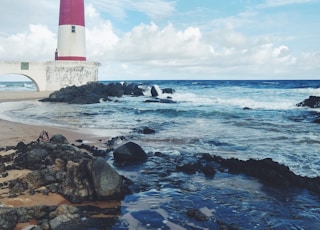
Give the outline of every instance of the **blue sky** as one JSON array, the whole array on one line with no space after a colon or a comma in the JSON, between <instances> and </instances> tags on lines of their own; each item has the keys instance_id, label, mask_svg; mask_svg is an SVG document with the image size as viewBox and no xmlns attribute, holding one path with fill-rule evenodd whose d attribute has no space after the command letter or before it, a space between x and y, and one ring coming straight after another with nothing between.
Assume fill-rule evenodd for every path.
<instances>
[{"instance_id":1,"label":"blue sky","mask_svg":"<svg viewBox=\"0 0 320 230\"><path fill-rule=\"evenodd\" d=\"M320 0L178 0L85 0L86 14L87 60L92 61L99 61L102 65L99 71L99 80L170 79L320 79L320 19L319 15L320 5ZM1 0L0 17L1 22L0 39L0 60L46 61L53 60L57 41L57 31L59 0L31 0L27 1L15 0ZM0 80L8 77L0 76Z\"/></svg>"}]
</instances>

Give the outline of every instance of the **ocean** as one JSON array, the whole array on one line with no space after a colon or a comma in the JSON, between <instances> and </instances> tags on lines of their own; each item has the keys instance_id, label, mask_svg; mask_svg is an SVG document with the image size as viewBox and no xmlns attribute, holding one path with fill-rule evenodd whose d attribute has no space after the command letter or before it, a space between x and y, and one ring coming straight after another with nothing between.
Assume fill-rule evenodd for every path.
<instances>
[{"instance_id":1,"label":"ocean","mask_svg":"<svg viewBox=\"0 0 320 230\"><path fill-rule=\"evenodd\" d=\"M296 107L296 104L312 95L320 95L320 81L193 81L146 81L136 82L147 88L155 84L162 88L172 88L176 90L175 94L170 95L165 94L159 96L165 98L169 96L178 103L173 104L145 103L144 101L151 96L149 89L144 97L127 97L117 98L113 101L90 105L47 104L35 101L9 102L0 104L1 108L0 117L21 122L35 124L47 124L66 127L77 127L93 129L102 134L112 133L122 135L128 135L135 129L146 127L154 129L157 134L150 136L140 136L139 138L148 150L166 152L174 154L193 152L210 152L227 158L234 157L245 160L250 158L259 159L269 157L278 162L286 165L297 174L311 177L320 176L320 141L319 137L320 125L312 122L315 118L320 117L320 110ZM31 83L23 82L10 83L0 83L0 89L7 90L35 90Z\"/></svg>"},{"instance_id":2,"label":"ocean","mask_svg":"<svg viewBox=\"0 0 320 230\"><path fill-rule=\"evenodd\" d=\"M320 96L320 80L303 80L215 81L195 80L183 81L168 80L166 81L134 81L146 89L145 96L139 97L126 96L97 104L85 105L73 105L57 103L44 103L36 101L5 102L0 104L1 109L0 118L32 124L91 129L100 134L108 134L129 136L140 144L146 152L159 152L175 155L192 155L202 153L209 153L227 158L233 157L245 160L270 158L289 167L295 174L310 177L320 176L320 124L313 121L320 116L320 109L301 108L295 105L312 95ZM306 192L290 194L288 199L282 192L278 198L275 191L261 191L254 183L246 185L241 176L231 183L225 177L215 186L215 198L210 195L211 183L197 175L193 186L203 186L202 195L211 197L212 206L205 206L213 212L221 213L221 218L228 222L232 221L246 229L312 229L316 226L320 226L320 211L319 198ZM159 213L167 212L166 224L171 221L169 210L178 212L179 207L172 207L177 198L197 200L193 205L205 205L209 200L198 200L199 193L182 194L173 189L164 188L153 192L156 196L152 201L162 203ZM144 103L151 96L150 88L153 84L163 88L173 88L176 92L172 94L161 94L161 98L171 97L175 104ZM27 83L18 83L14 86L9 83L0 83L0 90L36 90ZM133 204L130 198L124 201L125 210L135 209L132 205L151 197L146 194L139 194ZM144 135L135 131L147 126L157 132L152 135ZM293 212L298 218L293 217Z\"/></svg>"}]
</instances>

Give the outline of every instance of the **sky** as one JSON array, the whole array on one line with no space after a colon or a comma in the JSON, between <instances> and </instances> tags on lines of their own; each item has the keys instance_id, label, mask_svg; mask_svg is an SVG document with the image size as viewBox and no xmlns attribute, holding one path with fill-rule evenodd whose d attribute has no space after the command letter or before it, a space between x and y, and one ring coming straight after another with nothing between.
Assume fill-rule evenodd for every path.
<instances>
[{"instance_id":1,"label":"sky","mask_svg":"<svg viewBox=\"0 0 320 230\"><path fill-rule=\"evenodd\" d=\"M86 34L86 46L87 60L100 62L99 80L144 80L167 79L267 79L320 79L320 0L85 0ZM59 8L59 0L1 0L0 17L0 61L8 60L25 61L54 61L54 52L57 46L57 39ZM0 76L0 79L6 79L7 76Z\"/></svg>"}]
</instances>

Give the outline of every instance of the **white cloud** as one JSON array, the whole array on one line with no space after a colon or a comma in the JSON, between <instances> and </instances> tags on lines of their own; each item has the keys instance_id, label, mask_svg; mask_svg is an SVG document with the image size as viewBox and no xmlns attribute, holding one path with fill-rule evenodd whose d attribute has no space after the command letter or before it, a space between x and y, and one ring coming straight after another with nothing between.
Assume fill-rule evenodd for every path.
<instances>
[{"instance_id":1,"label":"white cloud","mask_svg":"<svg viewBox=\"0 0 320 230\"><path fill-rule=\"evenodd\" d=\"M165 27L161 27L153 22L149 24L142 24L133 28L132 30L121 37L117 37L112 46L105 47L103 61L108 64L109 77L114 79L125 73L129 73L133 77L142 77L142 75L157 78L169 78L164 73L169 74L198 77L199 76L204 77L222 75L222 74L235 76L262 75L288 74L292 71L296 73L307 73L306 70L311 71L320 60L319 55L313 54L304 54L303 61L308 62L312 57L318 60L308 64L310 68L298 68L297 62L301 58L293 55L289 47L285 45L276 45L273 41L272 37L250 37L242 33L236 31L231 27L213 31L211 36L204 36L199 27L188 27L183 30L175 28L173 24L168 23ZM109 27L111 34L113 28ZM131 63L130 68L127 63Z\"/></svg>"},{"instance_id":2,"label":"white cloud","mask_svg":"<svg viewBox=\"0 0 320 230\"><path fill-rule=\"evenodd\" d=\"M36 25L30 24L27 32L18 33L11 35L7 37L0 37L0 59L9 60L7 59L14 60L25 60L27 59L31 61L38 60L47 60L50 55L53 59L56 45L56 38L55 34L48 29L46 25Z\"/></svg>"},{"instance_id":3,"label":"white cloud","mask_svg":"<svg viewBox=\"0 0 320 230\"><path fill-rule=\"evenodd\" d=\"M296 4L300 4L312 2L315 0L266 0L266 2L258 5L257 8L267 8L278 7L287 5Z\"/></svg>"}]
</instances>

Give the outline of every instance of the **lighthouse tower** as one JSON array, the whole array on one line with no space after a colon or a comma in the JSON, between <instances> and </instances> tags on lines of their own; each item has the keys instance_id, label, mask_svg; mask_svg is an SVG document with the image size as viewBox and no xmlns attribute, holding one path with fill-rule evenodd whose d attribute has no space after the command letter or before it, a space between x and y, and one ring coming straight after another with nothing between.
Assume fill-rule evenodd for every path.
<instances>
[{"instance_id":1,"label":"lighthouse tower","mask_svg":"<svg viewBox=\"0 0 320 230\"><path fill-rule=\"evenodd\" d=\"M59 28L58 31L58 45L55 54L55 60L68 61L86 61L85 35L85 28L84 5L84 0L60 0Z\"/></svg>"}]
</instances>

